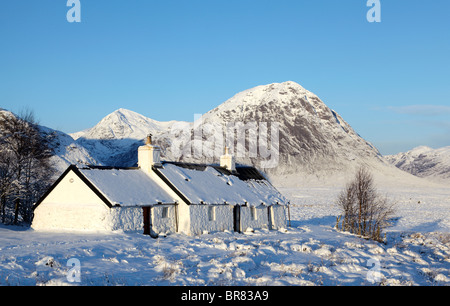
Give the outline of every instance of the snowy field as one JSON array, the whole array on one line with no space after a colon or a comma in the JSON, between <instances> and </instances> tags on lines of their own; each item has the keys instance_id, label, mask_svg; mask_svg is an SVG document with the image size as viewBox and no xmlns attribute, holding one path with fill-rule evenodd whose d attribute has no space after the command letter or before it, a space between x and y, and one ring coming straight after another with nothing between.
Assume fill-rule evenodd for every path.
<instances>
[{"instance_id":1,"label":"snowy field","mask_svg":"<svg viewBox=\"0 0 450 306\"><path fill-rule=\"evenodd\" d=\"M195 237L176 234L155 240L137 233L113 233L109 234L93 233L44 233L18 227L0 227L0 285L226 285L404 285L450 285L450 189L429 188L391 191L387 189L382 191L397 203L397 217L387 232L387 244L368 241L347 233L337 232L334 228L339 211L333 202L340 189L328 188L297 188L280 190L292 200L291 215L291 227L284 230L270 232L261 230L240 234L226 232L207 234Z\"/></svg>"}]
</instances>

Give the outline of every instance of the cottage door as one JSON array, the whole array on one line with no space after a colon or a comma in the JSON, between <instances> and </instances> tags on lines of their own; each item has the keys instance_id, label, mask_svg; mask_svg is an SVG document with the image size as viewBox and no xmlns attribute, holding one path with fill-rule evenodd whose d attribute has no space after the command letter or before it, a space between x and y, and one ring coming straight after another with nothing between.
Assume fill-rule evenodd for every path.
<instances>
[{"instance_id":1,"label":"cottage door","mask_svg":"<svg viewBox=\"0 0 450 306\"><path fill-rule=\"evenodd\" d=\"M239 205L235 205L233 209L233 217L234 231L240 233L241 231L241 223L240 218L241 212L240 207Z\"/></svg>"},{"instance_id":2,"label":"cottage door","mask_svg":"<svg viewBox=\"0 0 450 306\"><path fill-rule=\"evenodd\" d=\"M144 235L150 235L150 207L143 207L143 215L144 231Z\"/></svg>"}]
</instances>

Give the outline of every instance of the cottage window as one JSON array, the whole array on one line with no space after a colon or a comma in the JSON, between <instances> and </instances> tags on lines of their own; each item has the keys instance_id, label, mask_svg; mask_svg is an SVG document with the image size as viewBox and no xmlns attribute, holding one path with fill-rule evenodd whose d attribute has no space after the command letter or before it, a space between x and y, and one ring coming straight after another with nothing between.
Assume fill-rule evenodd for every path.
<instances>
[{"instance_id":1,"label":"cottage window","mask_svg":"<svg viewBox=\"0 0 450 306\"><path fill-rule=\"evenodd\" d=\"M213 206L209 206L208 209L208 217L209 221L215 221L216 219L216 214L215 209L217 208Z\"/></svg>"},{"instance_id":2,"label":"cottage window","mask_svg":"<svg viewBox=\"0 0 450 306\"><path fill-rule=\"evenodd\" d=\"M162 218L168 218L168 209L170 208L166 207L163 207L162 212Z\"/></svg>"},{"instance_id":3,"label":"cottage window","mask_svg":"<svg viewBox=\"0 0 450 306\"><path fill-rule=\"evenodd\" d=\"M256 207L251 207L250 209L251 215L251 219L253 220L257 220L257 214Z\"/></svg>"}]
</instances>

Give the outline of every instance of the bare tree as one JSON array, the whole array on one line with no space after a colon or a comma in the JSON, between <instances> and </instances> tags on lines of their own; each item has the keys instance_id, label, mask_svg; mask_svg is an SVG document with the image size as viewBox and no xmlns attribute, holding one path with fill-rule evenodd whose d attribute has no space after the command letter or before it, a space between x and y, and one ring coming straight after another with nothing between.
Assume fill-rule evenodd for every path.
<instances>
[{"instance_id":1,"label":"bare tree","mask_svg":"<svg viewBox=\"0 0 450 306\"><path fill-rule=\"evenodd\" d=\"M0 208L1 222L5 224L6 212L7 200L12 191L13 184L14 178L14 174L12 164L13 158L11 153L9 149L5 145L4 147L0 140Z\"/></svg>"},{"instance_id":2,"label":"bare tree","mask_svg":"<svg viewBox=\"0 0 450 306\"><path fill-rule=\"evenodd\" d=\"M373 177L366 168L362 167L357 171L353 180L347 184L346 188L341 192L337 199L337 203L342 211L342 224L341 229L358 235L376 240L381 241L382 231L388 225L388 221L394 214L393 204L390 204L387 198L380 195L376 190ZM341 217L338 217L337 227L338 228Z\"/></svg>"},{"instance_id":3,"label":"bare tree","mask_svg":"<svg viewBox=\"0 0 450 306\"><path fill-rule=\"evenodd\" d=\"M38 198L49 184L52 171L49 160L52 153L46 140L42 137L38 126L31 111L27 111L18 116L8 112L0 112L0 191L2 222L5 222L7 217L16 225L20 220L26 223L31 223L32 217L32 205Z\"/></svg>"}]
</instances>

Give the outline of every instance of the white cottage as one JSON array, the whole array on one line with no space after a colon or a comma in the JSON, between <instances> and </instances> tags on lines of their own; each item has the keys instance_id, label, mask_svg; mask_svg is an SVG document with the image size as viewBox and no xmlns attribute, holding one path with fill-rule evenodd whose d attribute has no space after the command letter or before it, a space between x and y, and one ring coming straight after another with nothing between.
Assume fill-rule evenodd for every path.
<instances>
[{"instance_id":1,"label":"white cottage","mask_svg":"<svg viewBox=\"0 0 450 306\"><path fill-rule=\"evenodd\" d=\"M35 204L32 228L39 230L142 231L153 236L163 233L181 232L192 235L208 232L229 230L240 232L252 228L278 229L286 226L286 208L289 203L259 171L253 167L236 165L233 156L228 153L221 157L221 165L194 164L190 163L166 162L160 160L160 147L152 145L150 135L144 145L138 149L138 168L84 167L70 166L40 200Z\"/></svg>"}]
</instances>

